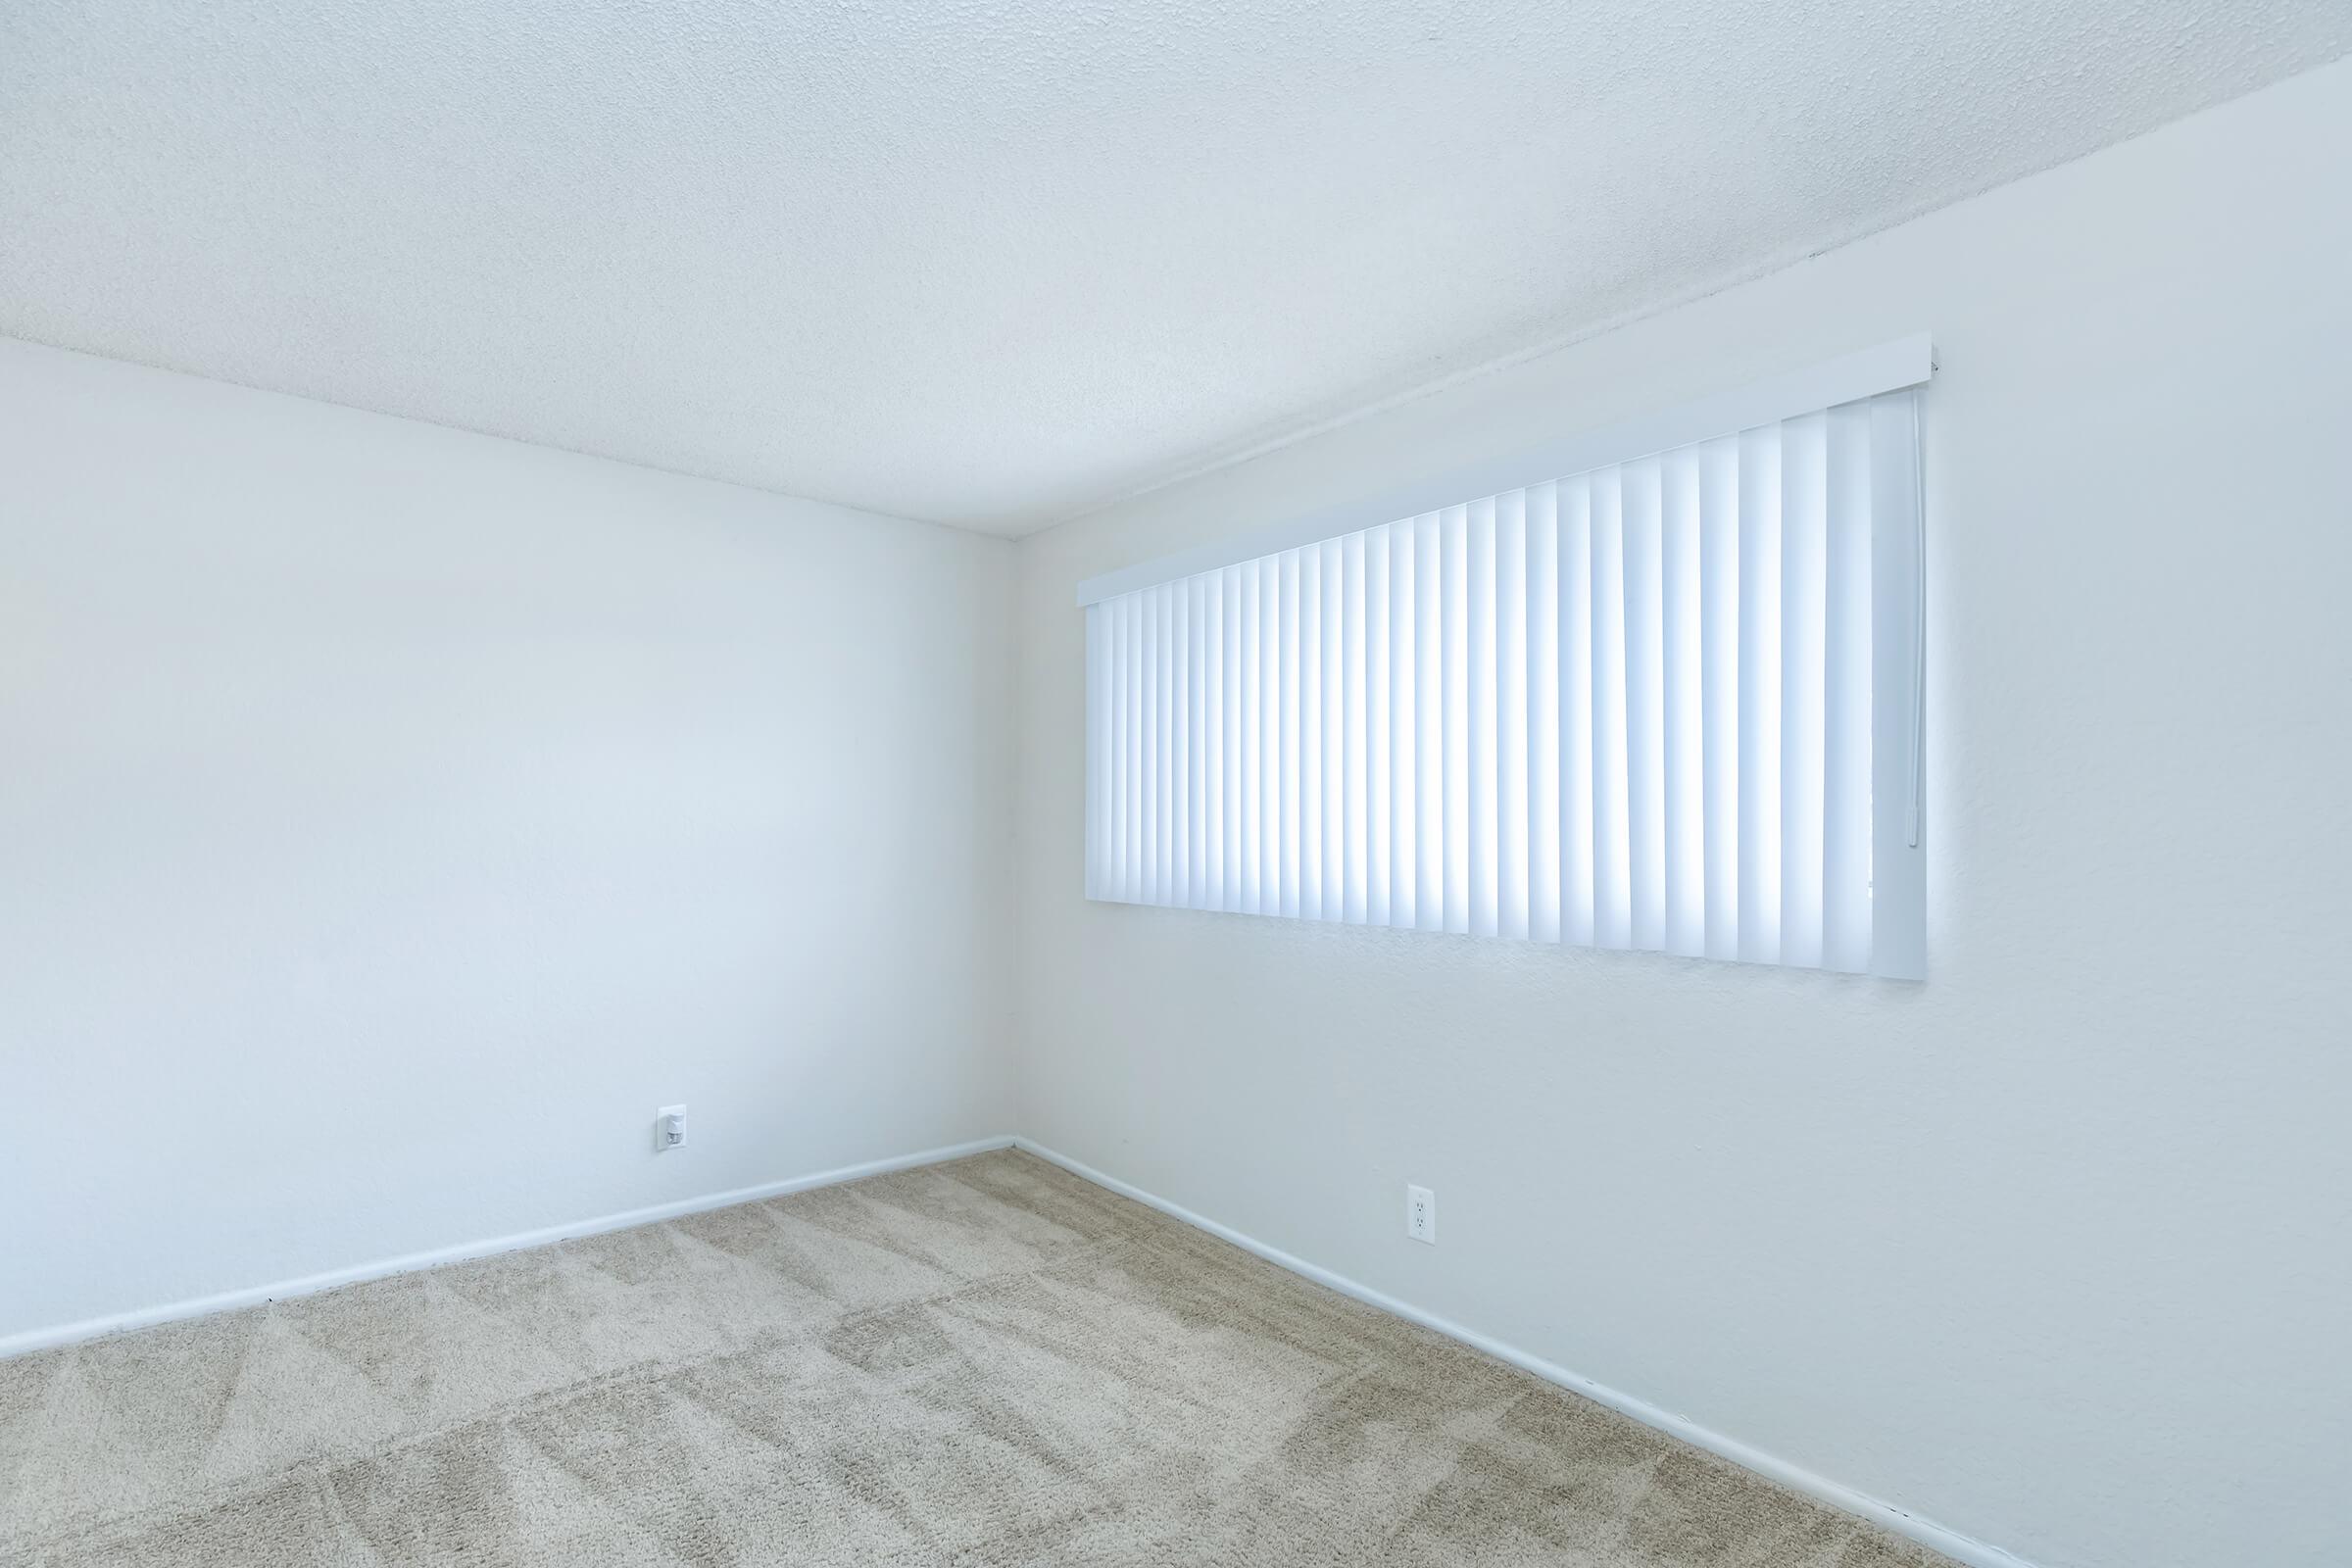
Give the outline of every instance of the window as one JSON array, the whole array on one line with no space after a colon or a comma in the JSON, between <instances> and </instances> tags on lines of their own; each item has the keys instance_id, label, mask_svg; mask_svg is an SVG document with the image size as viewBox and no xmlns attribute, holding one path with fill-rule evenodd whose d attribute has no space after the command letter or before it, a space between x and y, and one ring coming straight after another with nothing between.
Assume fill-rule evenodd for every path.
<instances>
[{"instance_id":1,"label":"window","mask_svg":"<svg viewBox=\"0 0 2352 1568\"><path fill-rule=\"evenodd\" d=\"M1434 481L1387 506L1321 514L1226 550L1123 571L1087 584L1087 894L1096 899L1916 977L1925 975L1920 767L1922 517L1919 399L1932 368L1924 336L1472 473Z\"/></svg>"}]
</instances>

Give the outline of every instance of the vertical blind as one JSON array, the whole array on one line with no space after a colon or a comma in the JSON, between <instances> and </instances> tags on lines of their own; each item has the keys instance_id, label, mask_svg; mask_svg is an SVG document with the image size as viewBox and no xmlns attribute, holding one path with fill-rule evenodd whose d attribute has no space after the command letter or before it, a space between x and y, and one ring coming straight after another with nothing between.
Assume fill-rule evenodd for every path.
<instances>
[{"instance_id":1,"label":"vertical blind","mask_svg":"<svg viewBox=\"0 0 2352 1568\"><path fill-rule=\"evenodd\" d=\"M1099 598L1087 606L1087 895L1094 899L1914 977L1924 976L1924 882L1919 845L1920 393L1912 387L1838 404Z\"/></svg>"}]
</instances>

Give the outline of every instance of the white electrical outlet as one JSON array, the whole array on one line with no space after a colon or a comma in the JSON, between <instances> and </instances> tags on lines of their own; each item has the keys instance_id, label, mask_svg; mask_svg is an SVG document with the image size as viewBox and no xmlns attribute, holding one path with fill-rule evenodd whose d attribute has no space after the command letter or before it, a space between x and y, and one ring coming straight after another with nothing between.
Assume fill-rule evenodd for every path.
<instances>
[{"instance_id":1,"label":"white electrical outlet","mask_svg":"<svg viewBox=\"0 0 2352 1568\"><path fill-rule=\"evenodd\" d=\"M1434 1192L1427 1188L1407 1185L1406 1233L1409 1238L1426 1244L1435 1245L1437 1241L1437 1217Z\"/></svg>"},{"instance_id":2,"label":"white electrical outlet","mask_svg":"<svg viewBox=\"0 0 2352 1568\"><path fill-rule=\"evenodd\" d=\"M662 1106L657 1113L656 1132L657 1152L681 1147L686 1141L686 1105Z\"/></svg>"}]
</instances>

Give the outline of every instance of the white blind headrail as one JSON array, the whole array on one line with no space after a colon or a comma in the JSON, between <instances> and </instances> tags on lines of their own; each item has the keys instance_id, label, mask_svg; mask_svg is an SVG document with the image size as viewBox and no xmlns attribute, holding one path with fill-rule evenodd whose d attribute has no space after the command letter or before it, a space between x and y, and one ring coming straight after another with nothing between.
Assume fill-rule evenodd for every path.
<instances>
[{"instance_id":1,"label":"white blind headrail","mask_svg":"<svg viewBox=\"0 0 2352 1568\"><path fill-rule=\"evenodd\" d=\"M1932 338L1924 331L1842 356L1804 368L1488 461L1250 529L1202 546L1084 579L1075 598L1081 608L1109 597L1443 508L1470 497L1488 496L1773 422L1929 381L1934 371Z\"/></svg>"},{"instance_id":2,"label":"white blind headrail","mask_svg":"<svg viewBox=\"0 0 2352 1568\"><path fill-rule=\"evenodd\" d=\"M1101 595L1088 603L1087 895L1094 898L1924 978L1925 887L1919 793L1922 524L1918 383L1930 373L1925 337L1616 431L1621 456L1357 527ZM1656 446L1648 436L1763 408L1777 412ZM1596 451L1592 437L1520 462Z\"/></svg>"}]
</instances>

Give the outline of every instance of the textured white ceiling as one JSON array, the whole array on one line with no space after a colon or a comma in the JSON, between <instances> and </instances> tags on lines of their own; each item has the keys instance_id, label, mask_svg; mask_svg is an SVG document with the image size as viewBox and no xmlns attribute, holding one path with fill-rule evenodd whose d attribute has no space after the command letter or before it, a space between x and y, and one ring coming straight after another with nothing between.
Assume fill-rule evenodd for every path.
<instances>
[{"instance_id":1,"label":"textured white ceiling","mask_svg":"<svg viewBox=\"0 0 2352 1568\"><path fill-rule=\"evenodd\" d=\"M1015 534L1537 341L1568 335L1795 258L2335 57L2352 46L2345 0L1603 0L1479 4L935 1L903 5L714 0L13 0L0 8L0 333L883 511Z\"/></svg>"}]
</instances>

